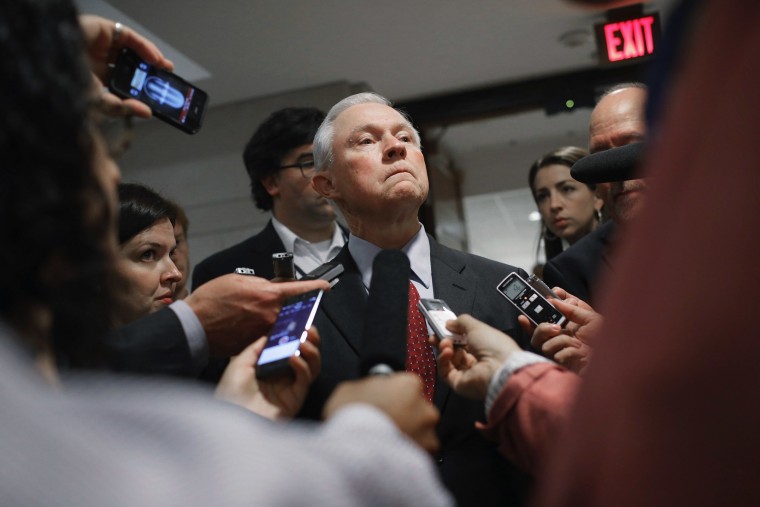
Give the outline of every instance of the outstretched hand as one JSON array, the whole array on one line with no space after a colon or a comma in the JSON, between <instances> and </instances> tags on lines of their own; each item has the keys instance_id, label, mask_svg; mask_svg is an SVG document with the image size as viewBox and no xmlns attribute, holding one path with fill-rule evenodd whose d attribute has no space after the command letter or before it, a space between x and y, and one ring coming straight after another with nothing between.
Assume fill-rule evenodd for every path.
<instances>
[{"instance_id":1,"label":"outstretched hand","mask_svg":"<svg viewBox=\"0 0 760 507\"><path fill-rule=\"evenodd\" d=\"M454 333L466 335L467 345L463 347L455 347L452 340L447 339L439 342L438 369L440 377L448 383L455 392L466 397L483 401L486 397L489 385L493 376L512 352L521 350L519 346L512 338L498 330L468 315L462 314L456 320L447 322L447 328Z\"/></svg>"}]
</instances>

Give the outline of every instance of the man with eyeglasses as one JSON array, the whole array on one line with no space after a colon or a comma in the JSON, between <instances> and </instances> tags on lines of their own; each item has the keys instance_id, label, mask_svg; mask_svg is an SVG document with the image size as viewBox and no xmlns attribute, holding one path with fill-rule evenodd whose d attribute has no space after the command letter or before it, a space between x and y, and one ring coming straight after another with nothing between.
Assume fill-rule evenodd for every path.
<instances>
[{"instance_id":1,"label":"man with eyeglasses","mask_svg":"<svg viewBox=\"0 0 760 507\"><path fill-rule=\"evenodd\" d=\"M243 158L251 183L251 191L256 206L263 211L271 211L271 218L261 231L239 243L212 255L201 262L193 270L192 286L194 291L210 280L231 273L238 267L252 268L256 276L271 279L275 276L272 255L281 252L292 252L296 277L300 277L337 255L345 243L347 234L336 222L336 214L329 201L316 192L311 185L311 177L314 170L312 147L315 134L325 115L319 109L303 107L290 107L273 112L256 130L245 147ZM219 380L228 362L226 358L211 358L200 378L214 383Z\"/></svg>"},{"instance_id":2,"label":"man with eyeglasses","mask_svg":"<svg viewBox=\"0 0 760 507\"><path fill-rule=\"evenodd\" d=\"M336 223L336 214L330 203L311 187L311 178L314 168L312 145L315 134L324 117L324 112L314 108L296 108L292 107L273 112L257 129L244 149L243 158L250 179L253 198L258 208L272 213L272 218L258 234L209 257L196 266L193 272L193 289L210 280L231 272L238 267L253 268L256 275L269 279L274 277L272 253L293 252L297 279L335 256L345 243L346 232Z\"/></svg>"}]
</instances>

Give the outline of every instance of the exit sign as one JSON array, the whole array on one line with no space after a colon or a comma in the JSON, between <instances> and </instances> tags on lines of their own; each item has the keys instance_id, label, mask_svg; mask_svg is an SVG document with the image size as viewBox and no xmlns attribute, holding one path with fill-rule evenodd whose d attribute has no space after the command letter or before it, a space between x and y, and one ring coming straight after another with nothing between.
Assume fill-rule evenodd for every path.
<instances>
[{"instance_id":1,"label":"exit sign","mask_svg":"<svg viewBox=\"0 0 760 507\"><path fill-rule=\"evenodd\" d=\"M661 31L659 13L653 13L624 19L612 19L604 23L595 25L595 31L600 65L610 65L638 61L648 58L653 54L659 44Z\"/></svg>"}]
</instances>

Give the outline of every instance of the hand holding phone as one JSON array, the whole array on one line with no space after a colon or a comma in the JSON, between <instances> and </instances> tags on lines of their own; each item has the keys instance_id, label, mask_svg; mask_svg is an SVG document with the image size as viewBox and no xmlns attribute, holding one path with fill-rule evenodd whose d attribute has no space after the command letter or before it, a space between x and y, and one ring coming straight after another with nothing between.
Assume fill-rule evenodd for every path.
<instances>
[{"instance_id":1,"label":"hand holding phone","mask_svg":"<svg viewBox=\"0 0 760 507\"><path fill-rule=\"evenodd\" d=\"M311 327L324 291L319 289L311 291L286 299L271 330L257 363L255 375L259 378L264 378L275 375L292 374L289 362L290 357L299 354L299 346L306 340L307 332Z\"/></svg>"},{"instance_id":2,"label":"hand holding phone","mask_svg":"<svg viewBox=\"0 0 760 507\"><path fill-rule=\"evenodd\" d=\"M462 335L453 333L446 328L446 322L450 320L454 320L458 317L442 299L430 299L422 298L418 303L418 307L438 338L440 340L451 339L455 346L462 346L466 345L466 337Z\"/></svg>"},{"instance_id":3,"label":"hand holding phone","mask_svg":"<svg viewBox=\"0 0 760 507\"><path fill-rule=\"evenodd\" d=\"M116 95L123 98L134 98L148 105L155 116L189 134L194 134L200 129L208 102L208 94L173 73L150 64L143 60L132 49L124 48L119 53L108 88Z\"/></svg>"}]
</instances>

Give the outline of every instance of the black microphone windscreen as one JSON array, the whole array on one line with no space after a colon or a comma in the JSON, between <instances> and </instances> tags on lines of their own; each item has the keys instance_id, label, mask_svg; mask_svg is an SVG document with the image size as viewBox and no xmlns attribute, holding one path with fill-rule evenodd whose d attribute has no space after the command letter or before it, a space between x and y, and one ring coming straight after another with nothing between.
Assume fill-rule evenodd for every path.
<instances>
[{"instance_id":1,"label":"black microphone windscreen","mask_svg":"<svg viewBox=\"0 0 760 507\"><path fill-rule=\"evenodd\" d=\"M367 303L361 349L360 374L364 376L376 372L379 365L381 370L404 371L406 362L407 320L409 285L411 271L408 257L401 250L383 250L374 259L372 276Z\"/></svg>"},{"instance_id":2,"label":"black microphone windscreen","mask_svg":"<svg viewBox=\"0 0 760 507\"><path fill-rule=\"evenodd\" d=\"M635 179L644 146L643 141L611 149L589 155L578 160L571 168L571 176L578 181L585 183L599 183L621 181Z\"/></svg>"}]
</instances>

